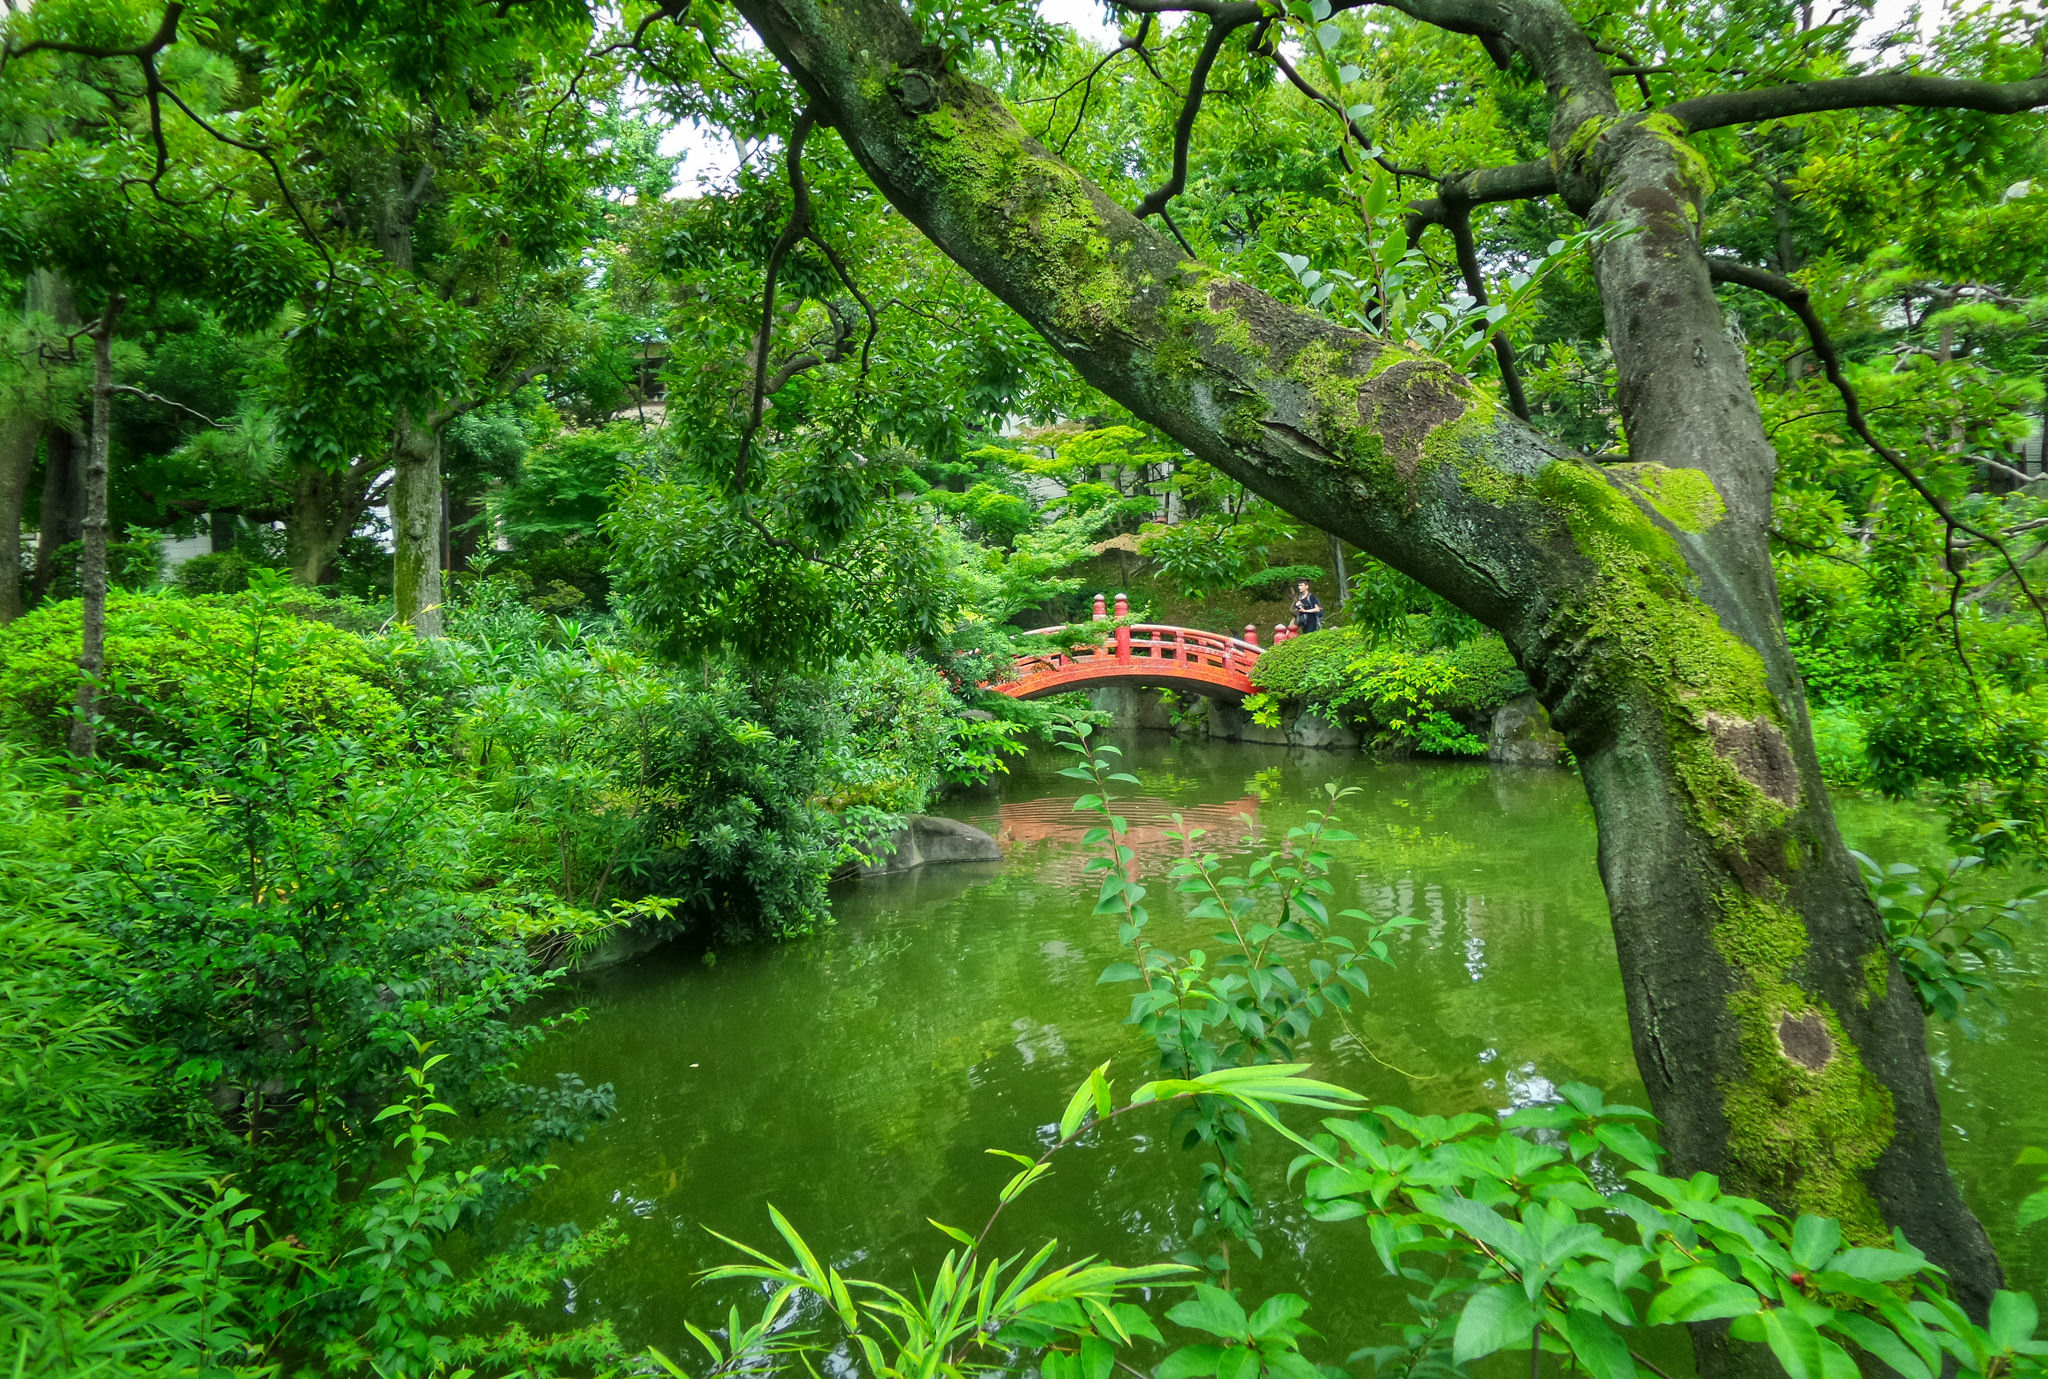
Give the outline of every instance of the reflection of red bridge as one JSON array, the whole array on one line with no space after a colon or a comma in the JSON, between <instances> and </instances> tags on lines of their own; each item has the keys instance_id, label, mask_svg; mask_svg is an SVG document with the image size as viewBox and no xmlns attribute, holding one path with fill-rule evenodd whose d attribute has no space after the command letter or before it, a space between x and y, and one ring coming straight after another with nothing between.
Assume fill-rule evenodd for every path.
<instances>
[{"instance_id":1,"label":"reflection of red bridge","mask_svg":"<svg viewBox=\"0 0 2048 1379\"><path fill-rule=\"evenodd\" d=\"M1238 850L1247 830L1257 833L1260 799L1254 794L1233 801L1188 805L1153 796L1116 797L1112 809L1129 824L1122 842L1136 853L1128 872L1134 879L1144 871L1161 868L1191 852L1214 851L1227 854ZM1065 797L1002 803L996 817L974 820L995 835L1007 854L1018 846L1051 843L1065 849L1079 843L1086 829L1102 822L1098 814L1075 810ZM1040 870L1040 879L1064 885L1083 877L1087 856L1098 850L1092 847L1046 861L1052 870ZM1209 830L1192 848L1167 836L1169 830L1182 831L1191 828ZM1172 817L1177 811L1183 819L1177 826Z\"/></svg>"},{"instance_id":2,"label":"reflection of red bridge","mask_svg":"<svg viewBox=\"0 0 2048 1379\"><path fill-rule=\"evenodd\" d=\"M988 687L1016 699L1031 699L1065 690L1102 685L1146 685L1176 688L1216 698L1239 699L1255 691L1249 675L1261 652L1256 627L1247 626L1241 638L1186 627L1123 623L1129 615L1127 597L1120 593L1115 597L1115 625L1087 643L1017 658L1014 679ZM1036 629L1024 635L1037 637L1076 636L1081 627L1056 626ZM1094 620L1110 621L1102 594L1094 599ZM1276 644L1296 634L1284 625L1275 628Z\"/></svg>"}]
</instances>

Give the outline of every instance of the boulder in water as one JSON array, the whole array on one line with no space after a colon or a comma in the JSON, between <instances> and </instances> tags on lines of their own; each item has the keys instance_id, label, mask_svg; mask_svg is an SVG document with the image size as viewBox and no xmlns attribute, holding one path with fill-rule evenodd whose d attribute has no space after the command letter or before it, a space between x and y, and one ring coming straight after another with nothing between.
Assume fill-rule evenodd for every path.
<instances>
[{"instance_id":1,"label":"boulder in water","mask_svg":"<svg viewBox=\"0 0 2048 1379\"><path fill-rule=\"evenodd\" d=\"M966 823L938 816L910 816L905 826L890 835L883 846L893 846L893 851L857 868L855 874L866 877L900 873L923 865L943 863L997 861L1001 858L1000 847L991 835Z\"/></svg>"},{"instance_id":2,"label":"boulder in water","mask_svg":"<svg viewBox=\"0 0 2048 1379\"><path fill-rule=\"evenodd\" d=\"M1489 760L1508 765L1558 766L1562 764L1564 749L1562 737L1552 726L1544 708L1534 695L1523 695L1510 700L1495 711L1486 754Z\"/></svg>"}]
</instances>

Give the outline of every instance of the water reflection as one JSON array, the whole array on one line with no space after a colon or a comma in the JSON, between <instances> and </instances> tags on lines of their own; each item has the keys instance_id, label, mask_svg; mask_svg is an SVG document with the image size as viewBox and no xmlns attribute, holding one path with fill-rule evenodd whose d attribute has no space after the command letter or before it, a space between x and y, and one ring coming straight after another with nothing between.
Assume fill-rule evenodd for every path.
<instances>
[{"instance_id":1,"label":"water reflection","mask_svg":"<svg viewBox=\"0 0 2048 1379\"><path fill-rule=\"evenodd\" d=\"M631 1243L578 1283L581 1314L611 1316L628 1339L686 1352L683 1317L722 1313L730 1297L693 1284L695 1272L726 1257L706 1228L764 1243L769 1202L787 1212L818 1248L900 1284L945 1248L926 1217L978 1229L1009 1170L987 1147L1033 1151L1086 1071L1105 1060L1125 1089L1149 1071L1146 1044L1121 1024L1130 992L1094 980L1118 952L1113 923L1094 914L1074 782L1057 776L1066 755L1046 753L990 793L949 810L1003 839L1003 862L937 867L857 883L837 893L837 926L805 943L720 953L714 967L674 949L583 982L590 1020L551 1045L534 1072L572 1071L619 1086L618 1117L559 1158L562 1169L537 1207L548 1222L622 1219ZM1563 1081L1590 1081L1612 1100L1640 1102L1584 793L1567 774L1476 766L1373 765L1352 756L1148 739L1128 743L1126 764L1142 782L1118 808L1133 824L1159 939L1184 948L1202 943L1211 924L1188 921L1161 874L1181 846L1165 836L1173 813L1212 831L1201 847L1235 854L1246 821L1272 846L1339 782L1360 790L1337 808L1357 842L1339 847L1338 905L1424 921L1395 939L1396 967L1374 969L1372 998L1319 1026L1302 1056L1370 1100L1436 1114L1546 1102ZM1127 1117L1061 1157L1054 1173L996 1227L997 1246L1012 1250L1056 1234L1072 1250L1141 1263L1186 1245L1195 1168L1163 1115ZM2048 1113L2014 1090L2043 1086L2047 1016L2037 988L2015 998L2015 1025L1973 1046L1936 1033L1955 1160L1974 1199L2009 1211L2028 1184L2011 1162L2020 1143L2048 1144ZM1384 1339L1375 1324L1406 1315L1360 1229L1315 1224L1285 1206L1284 1151L1269 1146L1254 1167L1273 1200L1262 1261L1239 1260L1238 1281L1255 1295L1286 1289L1307 1293L1331 1360ZM1918 815L1851 803L1841 811L1853 839L1884 856L1912 855L1933 841ZM2017 1277L2033 1283L2033 1259L1994 1216L1991 1225Z\"/></svg>"}]
</instances>

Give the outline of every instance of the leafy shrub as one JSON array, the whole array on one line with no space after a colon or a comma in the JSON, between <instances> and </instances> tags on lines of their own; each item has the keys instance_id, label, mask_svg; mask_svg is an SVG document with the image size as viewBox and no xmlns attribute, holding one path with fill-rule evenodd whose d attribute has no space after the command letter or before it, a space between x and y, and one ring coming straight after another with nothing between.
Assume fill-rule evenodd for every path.
<instances>
[{"instance_id":1,"label":"leafy shrub","mask_svg":"<svg viewBox=\"0 0 2048 1379\"><path fill-rule=\"evenodd\" d=\"M586 541L577 543L539 547L495 560L489 568L493 577L503 577L524 588L528 600L543 611L562 612L583 604L598 612L609 608L611 585L608 569L610 550L603 542ZM563 590L575 596L573 601L564 603Z\"/></svg>"},{"instance_id":2,"label":"leafy shrub","mask_svg":"<svg viewBox=\"0 0 2048 1379\"><path fill-rule=\"evenodd\" d=\"M160 533L132 530L127 539L107 542L108 581L111 588L134 591L150 588L161 580L163 569L163 539ZM76 599L81 596L80 567L83 556L83 542L73 541L57 547L50 556L51 575L45 596L50 600Z\"/></svg>"},{"instance_id":3,"label":"leafy shrub","mask_svg":"<svg viewBox=\"0 0 2048 1379\"><path fill-rule=\"evenodd\" d=\"M1481 636L1460 642L1444 650L1442 656L1456 674L1456 683L1441 702L1441 706L1451 713L1486 720L1503 704L1530 692L1531 687L1503 640L1495 636Z\"/></svg>"},{"instance_id":4,"label":"leafy shrub","mask_svg":"<svg viewBox=\"0 0 2048 1379\"><path fill-rule=\"evenodd\" d=\"M1249 571L1260 569L1275 538L1275 530L1263 523L1232 523L1213 518L1197 518L1152 530L1140 541L1139 552L1152 560L1181 593L1192 598L1241 585Z\"/></svg>"},{"instance_id":5,"label":"leafy shrub","mask_svg":"<svg viewBox=\"0 0 2048 1379\"><path fill-rule=\"evenodd\" d=\"M173 582L181 591L193 595L241 593L248 588L253 561L237 549L204 554L187 560L174 571Z\"/></svg>"},{"instance_id":6,"label":"leafy shrub","mask_svg":"<svg viewBox=\"0 0 2048 1379\"><path fill-rule=\"evenodd\" d=\"M1350 684L1349 667L1352 661L1364 653L1367 644L1361 633L1352 627L1326 629L1297 637L1265 650L1256 663L1251 678L1256 687L1276 697L1305 704L1328 704Z\"/></svg>"},{"instance_id":7,"label":"leafy shrub","mask_svg":"<svg viewBox=\"0 0 2048 1379\"><path fill-rule=\"evenodd\" d=\"M1258 596L1266 598L1291 598L1301 580L1309 580L1312 584L1325 578L1326 573L1323 567L1309 563L1267 567L1244 577L1240 587Z\"/></svg>"},{"instance_id":8,"label":"leafy shrub","mask_svg":"<svg viewBox=\"0 0 2048 1379\"><path fill-rule=\"evenodd\" d=\"M11 765L0 765L0 1120L9 1130L0 1152L0 1248L10 1263L0 1275L0 1304L11 1362L23 1373L222 1371L247 1345L252 1317L245 1286L291 1253L279 1246L252 1247L239 1236L257 1217L243 1194L208 1184L213 1166L203 1154L154 1131L166 1068L163 1053L145 1048L117 1018L116 996L134 975L113 945L64 914L61 870L41 847L50 841L40 824L56 812L56 802L31 790Z\"/></svg>"},{"instance_id":9,"label":"leafy shrub","mask_svg":"<svg viewBox=\"0 0 2048 1379\"><path fill-rule=\"evenodd\" d=\"M256 593L200 599L119 593L108 599L104 713L115 730L144 737L176 732L184 711L225 711L248 696L246 677L238 678L258 634L246 613ZM388 661L360 637L297 614L325 606L319 595L282 595L276 615L260 623L260 635L280 666L276 693L295 724L380 737L401 717ZM83 606L75 600L44 605L0 630L0 732L43 747L54 747L65 735L78 679L77 662Z\"/></svg>"},{"instance_id":10,"label":"leafy shrub","mask_svg":"<svg viewBox=\"0 0 2048 1379\"><path fill-rule=\"evenodd\" d=\"M1811 711L1812 732L1823 776L1830 783L1840 785L1861 785L1869 782L1870 771L1864 727L1851 712L1816 704Z\"/></svg>"},{"instance_id":11,"label":"leafy shrub","mask_svg":"<svg viewBox=\"0 0 2048 1379\"><path fill-rule=\"evenodd\" d=\"M1421 650L1375 645L1364 630L1349 627L1304 634L1263 653L1250 677L1263 695L1258 710L1277 720L1279 700L1315 707L1381 737L1384 744L1444 755L1479 755L1485 745L1474 729L1483 727L1498 707L1530 689L1502 640L1490 636L1474 638L1444 649Z\"/></svg>"}]
</instances>

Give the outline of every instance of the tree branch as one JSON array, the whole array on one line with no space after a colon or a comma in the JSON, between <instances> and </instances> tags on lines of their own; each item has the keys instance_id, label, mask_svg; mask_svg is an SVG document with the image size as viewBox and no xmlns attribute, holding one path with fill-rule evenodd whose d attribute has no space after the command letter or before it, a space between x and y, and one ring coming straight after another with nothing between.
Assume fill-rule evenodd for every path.
<instances>
[{"instance_id":1,"label":"tree branch","mask_svg":"<svg viewBox=\"0 0 2048 1379\"><path fill-rule=\"evenodd\" d=\"M116 384L111 387L113 392L135 397L141 400L169 407L184 412L209 426L224 427L224 423L180 402L152 393L131 385Z\"/></svg>"},{"instance_id":2,"label":"tree branch","mask_svg":"<svg viewBox=\"0 0 2048 1379\"><path fill-rule=\"evenodd\" d=\"M1800 83L1697 97L1666 106L1664 113L1682 121L1688 130L1695 132L1737 124L1833 110L1867 107L1906 107L1971 109L2007 115L2048 106L2048 76L2006 83L1893 73Z\"/></svg>"},{"instance_id":3,"label":"tree branch","mask_svg":"<svg viewBox=\"0 0 2048 1379\"><path fill-rule=\"evenodd\" d=\"M1218 15L1211 18L1209 31L1191 74L1187 94L1175 124L1173 170L1167 182L1146 196L1133 213L1140 220L1161 212L1185 188L1192 131L1206 93L1206 81L1224 43L1235 30L1260 17L1260 5L1224 6L1249 12L1239 15Z\"/></svg>"},{"instance_id":4,"label":"tree branch","mask_svg":"<svg viewBox=\"0 0 2048 1379\"><path fill-rule=\"evenodd\" d=\"M1375 150L1372 141L1335 99L1309 83L1288 60L1277 43L1269 43L1263 51L1295 88L1311 100L1325 107L1339 118L1351 139L1384 170L1396 177L1414 177L1434 183L1440 180L1425 169L1413 169L1396 166ZM1348 155L1344 161L1349 166ZM1340 157L1344 155L1340 145Z\"/></svg>"},{"instance_id":5,"label":"tree branch","mask_svg":"<svg viewBox=\"0 0 2048 1379\"><path fill-rule=\"evenodd\" d=\"M1512 200L1532 199L1552 194L1558 191L1556 172L1548 161L1533 161L1518 164L1478 170L1445 177L1439 183L1436 197L1409 203L1412 221L1449 226L1454 217L1479 205Z\"/></svg>"},{"instance_id":6,"label":"tree branch","mask_svg":"<svg viewBox=\"0 0 2048 1379\"><path fill-rule=\"evenodd\" d=\"M1459 266L1469 292L1479 306L1485 307L1488 301L1471 225L1469 210L1460 209L1448 224L1455 245ZM1512 346L1503 329L1490 332L1490 342L1502 375L1503 385L1511 411L1525 421L1530 420L1530 413Z\"/></svg>"},{"instance_id":7,"label":"tree branch","mask_svg":"<svg viewBox=\"0 0 2048 1379\"><path fill-rule=\"evenodd\" d=\"M792 247L809 231L809 190L800 166L804 144L817 119L813 108L807 108L798 116L788 144L786 160L793 201L790 217L771 248L765 270L762 316L754 347L754 374L749 418L741 434L733 481L735 491L744 490L752 442L763 418L767 390L769 349L772 339L776 291L780 266Z\"/></svg>"},{"instance_id":8,"label":"tree branch","mask_svg":"<svg viewBox=\"0 0 2048 1379\"><path fill-rule=\"evenodd\" d=\"M822 252L840 280L861 307L866 318L866 331L860 355L859 376L856 391L864 391L869 373L871 348L878 332L878 312L861 288L836 250L814 231L806 237Z\"/></svg>"},{"instance_id":9,"label":"tree branch","mask_svg":"<svg viewBox=\"0 0 2048 1379\"><path fill-rule=\"evenodd\" d=\"M185 5L181 0L175 0L166 8L158 29L150 39L137 46L118 48L72 43L54 40L35 40L18 47L10 45L0 51L0 71L4 71L6 62L14 58L41 52L51 52L107 59L126 57L144 58L153 56L176 41L178 28Z\"/></svg>"}]
</instances>

